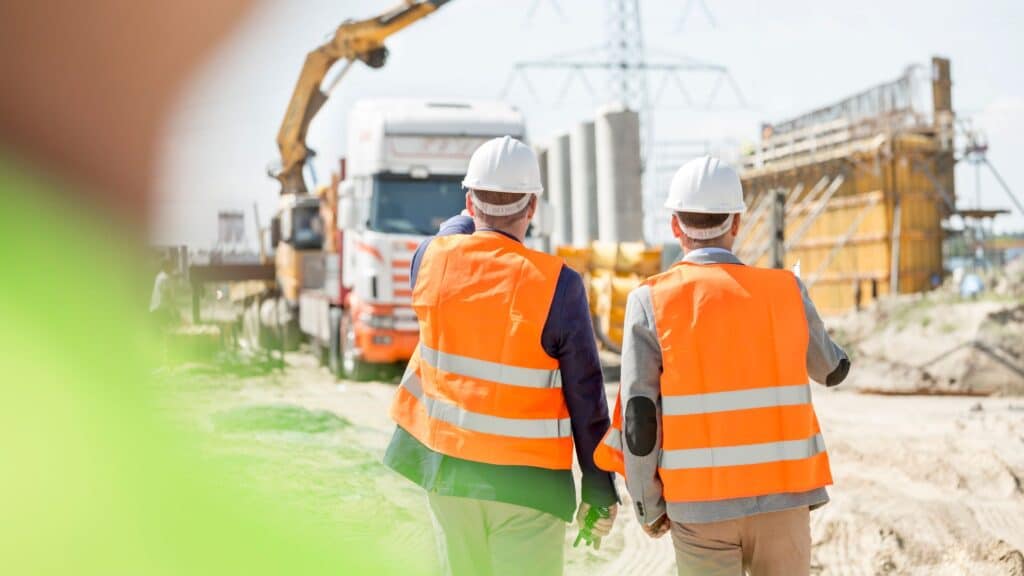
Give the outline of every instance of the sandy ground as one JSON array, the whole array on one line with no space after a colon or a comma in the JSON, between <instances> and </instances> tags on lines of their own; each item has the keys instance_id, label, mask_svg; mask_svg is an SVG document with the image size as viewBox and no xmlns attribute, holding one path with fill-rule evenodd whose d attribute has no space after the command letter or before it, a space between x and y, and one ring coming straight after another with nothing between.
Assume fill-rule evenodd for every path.
<instances>
[{"instance_id":1,"label":"sandy ground","mask_svg":"<svg viewBox=\"0 0 1024 576\"><path fill-rule=\"evenodd\" d=\"M897 394L959 394L1024 396L1024 298L991 294L979 300L963 300L944 289L926 294L905 295L877 302L864 312L829 319L829 326L833 335L858 362L858 369L853 372L844 386L870 392Z\"/></svg>"},{"instance_id":2,"label":"sandy ground","mask_svg":"<svg viewBox=\"0 0 1024 576\"><path fill-rule=\"evenodd\" d=\"M835 481L831 503L812 514L813 572L817 574L1011 574L1024 575L1024 397L984 398L917 396L881 396L815 387L815 402L831 457ZM211 411L228 405L293 404L314 410L329 410L351 420L354 425L346 441L358 444L368 454L381 455L393 429L386 412L395 386L381 383L336 383L305 354L291 354L287 371L269 383L266 377L244 378L216 394L208 404ZM673 574L674 559L669 537L654 541L642 534L628 505L621 511L614 531L599 550L567 549L567 575ZM430 535L421 530L402 535L415 550L431 550ZM426 516L425 502L411 489L403 503L414 517ZM566 537L573 538L577 530L571 526Z\"/></svg>"}]
</instances>

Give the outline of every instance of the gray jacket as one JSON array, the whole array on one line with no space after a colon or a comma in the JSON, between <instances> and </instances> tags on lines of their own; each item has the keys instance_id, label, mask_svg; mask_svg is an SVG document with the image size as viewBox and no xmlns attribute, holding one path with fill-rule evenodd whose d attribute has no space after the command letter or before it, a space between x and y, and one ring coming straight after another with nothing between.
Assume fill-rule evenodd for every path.
<instances>
[{"instance_id":1,"label":"gray jacket","mask_svg":"<svg viewBox=\"0 0 1024 576\"><path fill-rule=\"evenodd\" d=\"M641 523L652 523L666 512L671 520L682 523L701 523L721 521L762 513L807 506L813 509L829 502L825 488L799 493L790 493L706 502L670 503L666 505L658 472L662 438L660 378L662 370L662 355L656 328L649 287L641 286L629 294L627 305L622 355L621 388L621 410L625 409L631 398L646 397L657 406L657 419L632 423L627 421L623 413L623 437L614 443L622 446L626 471L626 484ZM832 386L842 382L849 369L849 360L845 352L831 340L803 284L798 280L809 330L807 368L809 376L817 382ZM702 264L720 263L743 265L730 251L712 248L692 251L682 260ZM638 434L650 438L652 434L656 439L654 448L641 455L632 453L625 437L629 434ZM657 426L657 430L633 430L625 427L632 426Z\"/></svg>"}]
</instances>

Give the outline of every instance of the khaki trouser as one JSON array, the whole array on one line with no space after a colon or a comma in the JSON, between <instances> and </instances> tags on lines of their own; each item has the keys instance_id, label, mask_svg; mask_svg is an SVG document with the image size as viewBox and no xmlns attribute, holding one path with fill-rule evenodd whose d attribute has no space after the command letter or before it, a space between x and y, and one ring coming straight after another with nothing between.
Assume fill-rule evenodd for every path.
<instances>
[{"instance_id":1,"label":"khaki trouser","mask_svg":"<svg viewBox=\"0 0 1024 576\"><path fill-rule=\"evenodd\" d=\"M428 492L428 499L436 532L440 557L445 573L450 576L498 576L507 575L562 576L563 569L566 523L551 514L520 506L492 501L445 496Z\"/></svg>"},{"instance_id":2,"label":"khaki trouser","mask_svg":"<svg viewBox=\"0 0 1024 576\"><path fill-rule=\"evenodd\" d=\"M746 573L752 576L808 576L810 567L810 543L809 509L805 507L755 515L727 521L695 524L672 523L671 530L679 576L741 576Z\"/></svg>"}]
</instances>

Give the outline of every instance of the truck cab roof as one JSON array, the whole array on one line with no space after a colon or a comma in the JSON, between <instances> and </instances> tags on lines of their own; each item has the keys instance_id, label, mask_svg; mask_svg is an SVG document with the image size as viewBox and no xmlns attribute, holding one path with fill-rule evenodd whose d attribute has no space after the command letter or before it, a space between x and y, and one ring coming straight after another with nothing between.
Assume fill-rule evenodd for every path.
<instances>
[{"instance_id":1,"label":"truck cab roof","mask_svg":"<svg viewBox=\"0 0 1024 576\"><path fill-rule=\"evenodd\" d=\"M521 139L525 138L525 122L521 111L506 103L498 101L454 99L413 99L390 98L363 100L356 103L349 114L347 156L349 174L354 177L388 174L411 174L459 175L464 173L471 155L479 145L489 139L506 135Z\"/></svg>"},{"instance_id":2,"label":"truck cab roof","mask_svg":"<svg viewBox=\"0 0 1024 576\"><path fill-rule=\"evenodd\" d=\"M511 105L498 101L453 99L438 99L434 100L393 98L357 101L351 112L349 121L361 126L365 129L374 126L385 135L434 135L494 137L509 135L520 138L524 137L525 127L522 113Z\"/></svg>"}]
</instances>

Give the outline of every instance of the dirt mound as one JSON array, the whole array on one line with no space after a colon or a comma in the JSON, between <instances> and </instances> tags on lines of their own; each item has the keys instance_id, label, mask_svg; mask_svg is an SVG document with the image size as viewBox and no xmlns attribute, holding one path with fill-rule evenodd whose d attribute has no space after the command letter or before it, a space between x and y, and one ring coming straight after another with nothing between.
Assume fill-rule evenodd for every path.
<instances>
[{"instance_id":1,"label":"dirt mound","mask_svg":"<svg viewBox=\"0 0 1024 576\"><path fill-rule=\"evenodd\" d=\"M991 275L989 282L994 293L1003 296L1015 297L1020 298L1024 297L1024 257L1019 257L1008 263L1002 270Z\"/></svg>"},{"instance_id":2,"label":"dirt mound","mask_svg":"<svg viewBox=\"0 0 1024 576\"><path fill-rule=\"evenodd\" d=\"M986 300L964 300L950 294L940 293L910 296L881 301L872 309L836 319L829 323L834 336L854 358L855 366L847 385L864 391L893 394L923 394L1024 395L1024 302L1014 298L996 297Z\"/></svg>"}]
</instances>

